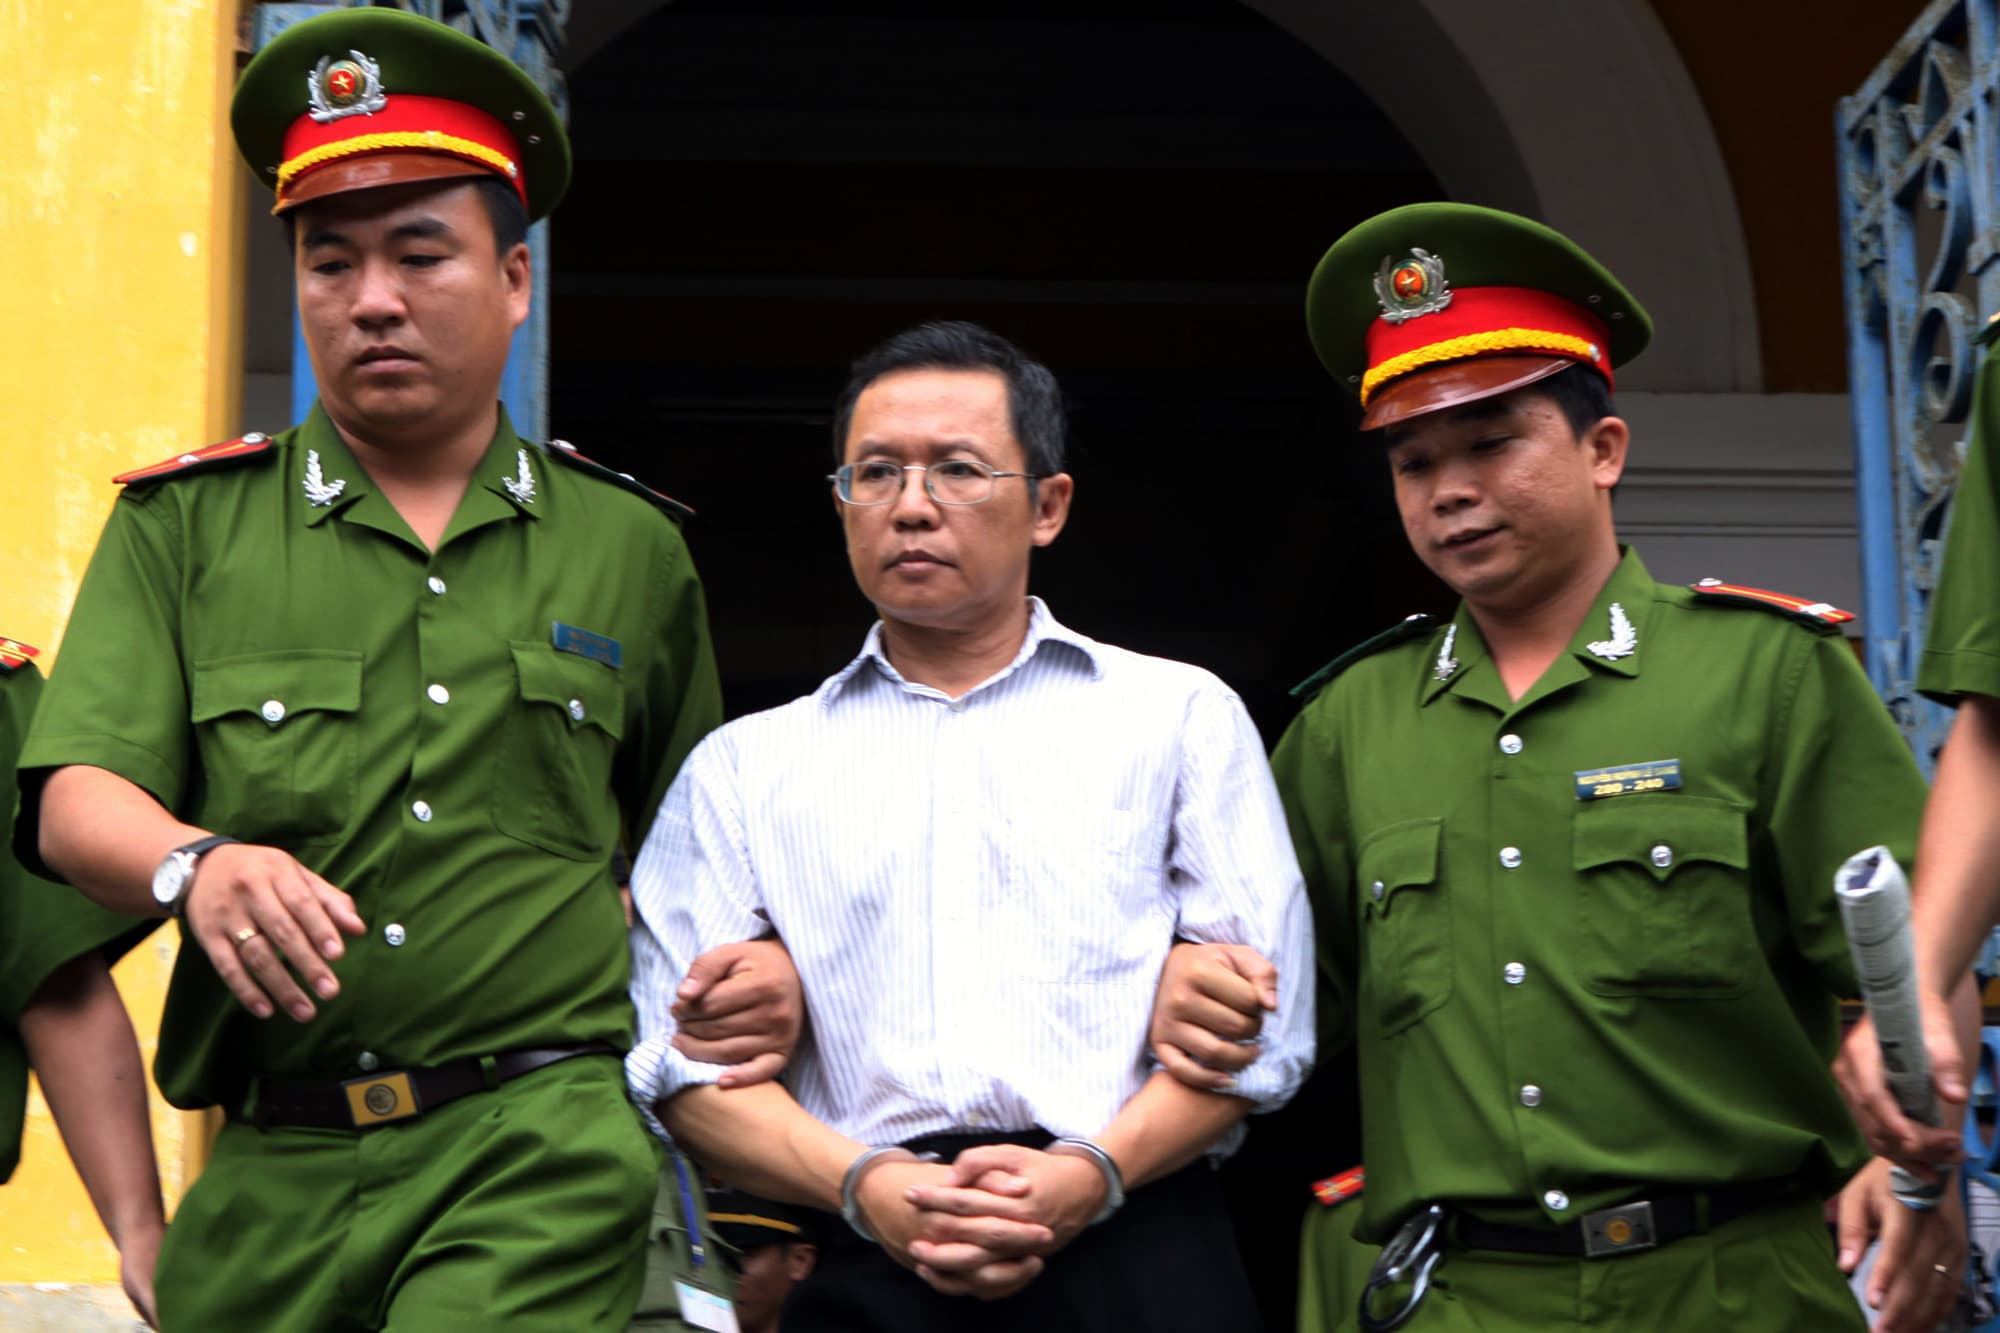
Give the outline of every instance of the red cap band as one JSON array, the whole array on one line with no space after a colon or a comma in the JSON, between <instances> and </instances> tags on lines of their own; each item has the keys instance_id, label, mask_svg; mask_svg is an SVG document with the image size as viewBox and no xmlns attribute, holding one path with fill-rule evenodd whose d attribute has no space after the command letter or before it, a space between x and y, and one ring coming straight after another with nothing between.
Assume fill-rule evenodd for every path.
<instances>
[{"instance_id":1,"label":"red cap band","mask_svg":"<svg viewBox=\"0 0 2000 1333\"><path fill-rule=\"evenodd\" d=\"M308 114L300 116L286 132L277 183L279 209L285 207L287 187L322 165L379 153L435 153L475 163L508 180L527 203L518 139L499 119L474 106L454 100L410 94L390 95L383 109L372 114L344 116L321 124Z\"/></svg>"},{"instance_id":2,"label":"red cap band","mask_svg":"<svg viewBox=\"0 0 2000 1333\"><path fill-rule=\"evenodd\" d=\"M1592 366L1612 382L1608 326L1584 307L1559 296L1529 288L1493 286L1452 289L1450 304L1441 310L1393 323L1379 317L1370 324L1366 336L1367 370L1360 389L1363 405L1387 382L1432 365L1479 356L1547 353Z\"/></svg>"}]
</instances>

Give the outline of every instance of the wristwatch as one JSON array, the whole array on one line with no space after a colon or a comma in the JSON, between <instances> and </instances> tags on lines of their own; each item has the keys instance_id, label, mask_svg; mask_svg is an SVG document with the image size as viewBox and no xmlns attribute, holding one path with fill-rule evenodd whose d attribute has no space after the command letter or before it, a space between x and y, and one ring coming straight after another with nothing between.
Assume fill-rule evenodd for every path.
<instances>
[{"instance_id":1,"label":"wristwatch","mask_svg":"<svg viewBox=\"0 0 2000 1333\"><path fill-rule=\"evenodd\" d=\"M211 835L172 850L167 854L153 874L151 885L156 902L173 917L178 919L184 915L186 898L199 858L214 847L240 841L227 836Z\"/></svg>"}]
</instances>

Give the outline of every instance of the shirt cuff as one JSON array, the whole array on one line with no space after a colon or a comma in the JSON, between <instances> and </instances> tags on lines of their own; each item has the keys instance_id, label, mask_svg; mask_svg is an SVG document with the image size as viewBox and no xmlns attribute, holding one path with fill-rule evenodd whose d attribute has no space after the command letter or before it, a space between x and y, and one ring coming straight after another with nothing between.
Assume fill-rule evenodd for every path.
<instances>
[{"instance_id":1,"label":"shirt cuff","mask_svg":"<svg viewBox=\"0 0 2000 1333\"><path fill-rule=\"evenodd\" d=\"M1266 1049L1255 1063L1238 1074L1236 1086L1228 1091L1253 1103L1252 1114L1262 1114L1280 1109L1295 1095L1309 1073L1311 1066L1310 1054L1302 1059L1289 1052L1277 1052Z\"/></svg>"},{"instance_id":2,"label":"shirt cuff","mask_svg":"<svg viewBox=\"0 0 2000 1333\"><path fill-rule=\"evenodd\" d=\"M654 1113L654 1105L691 1087L715 1084L729 1066L692 1061L671 1047L669 1038L653 1038L640 1043L625 1059L628 1092L648 1129L664 1141L672 1143L672 1135Z\"/></svg>"}]
</instances>

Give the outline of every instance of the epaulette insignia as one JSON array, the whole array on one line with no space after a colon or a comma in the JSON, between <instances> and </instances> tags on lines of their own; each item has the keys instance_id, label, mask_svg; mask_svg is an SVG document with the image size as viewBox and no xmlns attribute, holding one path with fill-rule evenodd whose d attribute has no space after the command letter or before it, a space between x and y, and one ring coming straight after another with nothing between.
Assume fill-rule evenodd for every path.
<instances>
[{"instance_id":1,"label":"epaulette insignia","mask_svg":"<svg viewBox=\"0 0 2000 1333\"><path fill-rule=\"evenodd\" d=\"M1395 644L1429 631L1434 626L1434 618L1426 613L1418 613L1407 617L1397 625L1359 644L1337 657L1291 690L1290 694L1295 698L1308 699L1353 663Z\"/></svg>"},{"instance_id":2,"label":"epaulette insignia","mask_svg":"<svg viewBox=\"0 0 2000 1333\"><path fill-rule=\"evenodd\" d=\"M2000 339L2000 311L1988 316L1976 337L1977 344L1983 347L1991 345L1996 339Z\"/></svg>"},{"instance_id":3,"label":"epaulette insignia","mask_svg":"<svg viewBox=\"0 0 2000 1333\"><path fill-rule=\"evenodd\" d=\"M258 432L251 432L237 439L216 444L151 465L117 475L112 480L121 485L151 481L201 470L211 470L270 452L272 445L270 437Z\"/></svg>"},{"instance_id":4,"label":"epaulette insignia","mask_svg":"<svg viewBox=\"0 0 2000 1333\"><path fill-rule=\"evenodd\" d=\"M690 507L648 487L628 474L616 471L583 455L568 441L551 439L549 443L549 455L578 470L598 477L644 498L679 523L694 516L695 511Z\"/></svg>"},{"instance_id":5,"label":"epaulette insignia","mask_svg":"<svg viewBox=\"0 0 2000 1333\"><path fill-rule=\"evenodd\" d=\"M1756 606L1775 611L1816 626L1829 628L1854 621L1854 614L1823 602L1812 601L1778 592L1727 583L1716 578L1706 578L1688 586L1697 596L1706 600L1731 604Z\"/></svg>"},{"instance_id":6,"label":"epaulette insignia","mask_svg":"<svg viewBox=\"0 0 2000 1333\"><path fill-rule=\"evenodd\" d=\"M1357 1166L1313 1183L1311 1187L1314 1197L1321 1205L1332 1206L1362 1194L1365 1186L1365 1172L1363 1166Z\"/></svg>"},{"instance_id":7,"label":"epaulette insignia","mask_svg":"<svg viewBox=\"0 0 2000 1333\"><path fill-rule=\"evenodd\" d=\"M11 672L27 664L39 655L40 650L33 646L8 638L0 637L0 673Z\"/></svg>"}]
</instances>

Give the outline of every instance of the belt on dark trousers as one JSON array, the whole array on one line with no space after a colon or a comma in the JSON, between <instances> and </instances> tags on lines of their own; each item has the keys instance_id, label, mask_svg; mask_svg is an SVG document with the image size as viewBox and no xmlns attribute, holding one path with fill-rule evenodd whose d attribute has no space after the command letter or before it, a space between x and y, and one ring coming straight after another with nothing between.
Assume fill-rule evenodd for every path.
<instances>
[{"instance_id":1,"label":"belt on dark trousers","mask_svg":"<svg viewBox=\"0 0 2000 1333\"><path fill-rule=\"evenodd\" d=\"M1577 1221L1554 1230L1489 1223L1461 1212L1454 1214L1449 1235L1458 1248L1598 1258L1653 1248L1721 1225L1765 1207L1800 1197L1806 1188L1797 1176L1726 1185L1703 1191L1684 1191L1655 1194L1586 1214Z\"/></svg>"},{"instance_id":2,"label":"belt on dark trousers","mask_svg":"<svg viewBox=\"0 0 2000 1333\"><path fill-rule=\"evenodd\" d=\"M343 1082L323 1084L287 1084L259 1081L254 1092L232 1117L263 1128L284 1127L343 1129L367 1129L412 1118L468 1095L489 1089L534 1071L578 1056L620 1055L615 1048L602 1042L514 1051L488 1057L472 1057L426 1068L381 1071Z\"/></svg>"}]
</instances>

